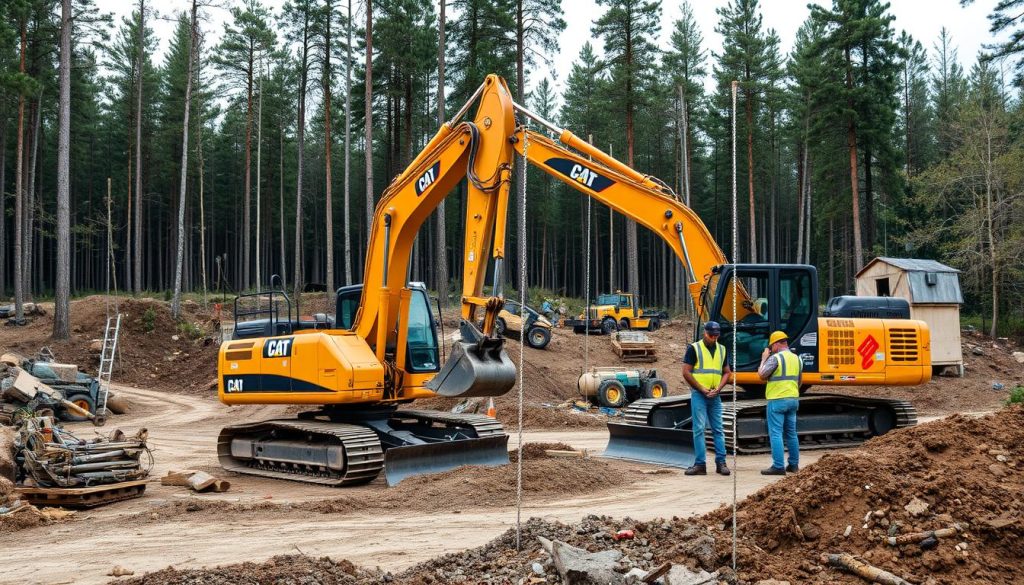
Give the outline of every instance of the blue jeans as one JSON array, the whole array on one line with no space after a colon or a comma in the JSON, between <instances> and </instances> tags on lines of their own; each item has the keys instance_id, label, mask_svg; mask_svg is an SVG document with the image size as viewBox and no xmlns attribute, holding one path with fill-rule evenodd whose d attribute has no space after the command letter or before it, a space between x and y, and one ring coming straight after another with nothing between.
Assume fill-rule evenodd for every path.
<instances>
[{"instance_id":1,"label":"blue jeans","mask_svg":"<svg viewBox=\"0 0 1024 585\"><path fill-rule=\"evenodd\" d=\"M781 398L767 401L767 423L772 455L772 467L778 469L784 469L784 444L789 456L788 462L790 466L799 466L799 443L796 426L797 415L799 400L795 398Z\"/></svg>"},{"instance_id":2,"label":"blue jeans","mask_svg":"<svg viewBox=\"0 0 1024 585\"><path fill-rule=\"evenodd\" d=\"M723 426L723 408L720 394L710 399L698 391L691 389L691 404L693 436L695 457L694 465L706 465L706 451L705 432L709 423L713 434L716 463L726 463L726 453L725 438Z\"/></svg>"}]
</instances>

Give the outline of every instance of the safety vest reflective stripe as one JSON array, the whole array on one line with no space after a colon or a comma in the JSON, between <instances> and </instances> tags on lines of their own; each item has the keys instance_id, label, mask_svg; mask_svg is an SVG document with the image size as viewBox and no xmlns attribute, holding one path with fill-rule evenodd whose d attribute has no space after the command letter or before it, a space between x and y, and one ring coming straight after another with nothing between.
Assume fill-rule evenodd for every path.
<instances>
[{"instance_id":1,"label":"safety vest reflective stripe","mask_svg":"<svg viewBox=\"0 0 1024 585\"><path fill-rule=\"evenodd\" d=\"M723 374L725 359L725 350L717 346L713 356L701 340L692 344L696 354L697 360L696 367L692 370L692 374L695 380L702 385L709 388L713 387L716 388L720 382Z\"/></svg>"},{"instance_id":2,"label":"safety vest reflective stripe","mask_svg":"<svg viewBox=\"0 0 1024 585\"><path fill-rule=\"evenodd\" d=\"M777 366L768 381L765 394L767 399L790 398L799 397L799 386L803 363L799 357L788 350L775 354Z\"/></svg>"}]
</instances>

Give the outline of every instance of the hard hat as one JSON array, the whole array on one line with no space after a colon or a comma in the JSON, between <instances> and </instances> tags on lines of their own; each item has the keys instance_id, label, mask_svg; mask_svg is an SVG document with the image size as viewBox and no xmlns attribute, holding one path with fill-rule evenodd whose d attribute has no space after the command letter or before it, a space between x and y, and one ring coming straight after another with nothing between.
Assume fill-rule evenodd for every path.
<instances>
[{"instance_id":1,"label":"hard hat","mask_svg":"<svg viewBox=\"0 0 1024 585\"><path fill-rule=\"evenodd\" d=\"M769 341L769 345L773 345L780 341L788 341L788 337L785 332L781 331L774 331L770 336Z\"/></svg>"}]
</instances>

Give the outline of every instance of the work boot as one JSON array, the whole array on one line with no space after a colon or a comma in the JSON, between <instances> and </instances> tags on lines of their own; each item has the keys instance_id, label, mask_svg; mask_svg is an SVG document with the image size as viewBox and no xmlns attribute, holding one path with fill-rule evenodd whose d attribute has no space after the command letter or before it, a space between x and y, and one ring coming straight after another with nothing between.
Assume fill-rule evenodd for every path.
<instances>
[{"instance_id":1,"label":"work boot","mask_svg":"<svg viewBox=\"0 0 1024 585\"><path fill-rule=\"evenodd\" d=\"M716 462L716 473L725 476L730 476L731 472L728 466L725 462Z\"/></svg>"},{"instance_id":2,"label":"work boot","mask_svg":"<svg viewBox=\"0 0 1024 585\"><path fill-rule=\"evenodd\" d=\"M707 475L706 464L694 464L688 468L684 471L684 475L690 476L701 475Z\"/></svg>"},{"instance_id":3,"label":"work boot","mask_svg":"<svg viewBox=\"0 0 1024 585\"><path fill-rule=\"evenodd\" d=\"M796 473L800 470L798 465L789 464L785 469L786 472L791 473Z\"/></svg>"},{"instance_id":4,"label":"work boot","mask_svg":"<svg viewBox=\"0 0 1024 585\"><path fill-rule=\"evenodd\" d=\"M769 468L761 470L761 475L772 476L783 476L786 474L786 470L783 468L769 467Z\"/></svg>"}]
</instances>

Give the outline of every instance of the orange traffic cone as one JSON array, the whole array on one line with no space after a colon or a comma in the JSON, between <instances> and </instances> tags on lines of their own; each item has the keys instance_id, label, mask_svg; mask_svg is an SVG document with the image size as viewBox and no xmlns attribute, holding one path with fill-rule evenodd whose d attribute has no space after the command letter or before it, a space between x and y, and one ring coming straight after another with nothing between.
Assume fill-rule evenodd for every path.
<instances>
[{"instance_id":1,"label":"orange traffic cone","mask_svg":"<svg viewBox=\"0 0 1024 585\"><path fill-rule=\"evenodd\" d=\"M486 415L491 418L496 418L496 408L494 402L493 397L488 400Z\"/></svg>"}]
</instances>

